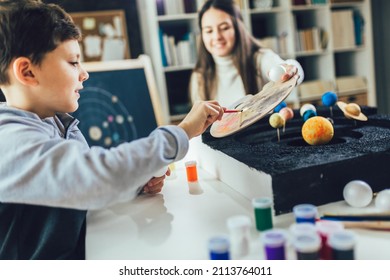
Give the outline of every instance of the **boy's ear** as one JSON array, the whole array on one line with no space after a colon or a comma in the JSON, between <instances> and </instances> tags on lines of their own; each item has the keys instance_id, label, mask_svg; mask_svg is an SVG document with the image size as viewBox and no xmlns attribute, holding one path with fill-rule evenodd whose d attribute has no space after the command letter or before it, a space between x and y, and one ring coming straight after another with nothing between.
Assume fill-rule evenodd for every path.
<instances>
[{"instance_id":1,"label":"boy's ear","mask_svg":"<svg viewBox=\"0 0 390 280\"><path fill-rule=\"evenodd\" d=\"M26 57L18 57L13 63L13 75L14 73L16 79L21 83L25 85L37 85L38 83L35 76L33 72L33 65L30 59Z\"/></svg>"}]
</instances>

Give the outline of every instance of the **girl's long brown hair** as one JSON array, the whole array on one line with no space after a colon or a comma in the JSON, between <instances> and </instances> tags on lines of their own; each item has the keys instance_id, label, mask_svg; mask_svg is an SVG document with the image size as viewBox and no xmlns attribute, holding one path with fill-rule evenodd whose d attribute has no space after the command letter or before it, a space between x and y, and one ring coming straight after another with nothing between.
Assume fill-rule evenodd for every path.
<instances>
[{"instance_id":1,"label":"girl's long brown hair","mask_svg":"<svg viewBox=\"0 0 390 280\"><path fill-rule=\"evenodd\" d=\"M235 44L232 53L233 62L241 77L247 94L254 94L258 92L258 84L257 82L258 76L256 64L256 53L261 47L260 45L247 30L243 22L243 19L239 7L235 4L233 0L207 0L199 12L198 21L199 30L203 30L201 24L204 13L211 8L214 8L222 11L230 15L232 20L235 33ZM216 66L211 54L205 48L202 36L200 36L200 40L198 48L198 58L193 72L197 73L200 77L199 84L200 88L201 99L206 100L215 99L216 91Z\"/></svg>"}]
</instances>

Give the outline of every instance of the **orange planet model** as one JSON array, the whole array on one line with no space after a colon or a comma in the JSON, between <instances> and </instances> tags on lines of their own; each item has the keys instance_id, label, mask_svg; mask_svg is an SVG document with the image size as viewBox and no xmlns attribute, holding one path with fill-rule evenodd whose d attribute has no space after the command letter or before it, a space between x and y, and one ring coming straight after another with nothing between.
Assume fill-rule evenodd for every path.
<instances>
[{"instance_id":1,"label":"orange planet model","mask_svg":"<svg viewBox=\"0 0 390 280\"><path fill-rule=\"evenodd\" d=\"M332 139L334 135L334 130L333 126L329 120L320 116L316 116L309 119L303 124L302 129L302 134L303 138L308 144L313 145L321 145L329 143Z\"/></svg>"}]
</instances>

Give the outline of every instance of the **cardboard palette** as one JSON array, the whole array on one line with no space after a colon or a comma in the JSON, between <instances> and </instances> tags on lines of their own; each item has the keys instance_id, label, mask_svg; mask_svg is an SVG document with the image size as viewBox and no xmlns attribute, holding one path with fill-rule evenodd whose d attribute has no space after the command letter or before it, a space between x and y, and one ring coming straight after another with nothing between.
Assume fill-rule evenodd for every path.
<instances>
[{"instance_id":1,"label":"cardboard palette","mask_svg":"<svg viewBox=\"0 0 390 280\"><path fill-rule=\"evenodd\" d=\"M292 76L292 78L285 82L270 82L266 84L260 92L254 95L247 95L230 106L228 107L243 111L236 114L224 114L221 120L213 123L210 132L213 137L220 138L233 134L247 127L263 118L285 99L287 98L297 84L298 75Z\"/></svg>"}]
</instances>

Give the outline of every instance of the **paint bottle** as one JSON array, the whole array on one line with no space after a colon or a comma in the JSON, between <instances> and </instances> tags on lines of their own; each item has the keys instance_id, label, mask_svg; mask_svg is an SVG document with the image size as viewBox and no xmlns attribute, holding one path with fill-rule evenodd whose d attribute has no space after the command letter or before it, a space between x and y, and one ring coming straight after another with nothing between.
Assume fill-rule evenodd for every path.
<instances>
[{"instance_id":1,"label":"paint bottle","mask_svg":"<svg viewBox=\"0 0 390 280\"><path fill-rule=\"evenodd\" d=\"M248 255L249 251L250 237L250 233L251 221L249 217L244 215L236 215L228 218L227 222L227 226L230 234L231 254L234 258L239 258Z\"/></svg>"},{"instance_id":2,"label":"paint bottle","mask_svg":"<svg viewBox=\"0 0 390 280\"><path fill-rule=\"evenodd\" d=\"M342 223L338 221L325 220L321 220L316 222L316 225L317 231L321 239L320 259L329 260L333 259L332 254L332 250L329 246L327 240L331 233L343 230L344 228L343 224Z\"/></svg>"},{"instance_id":3,"label":"paint bottle","mask_svg":"<svg viewBox=\"0 0 390 280\"><path fill-rule=\"evenodd\" d=\"M256 227L258 231L263 231L274 228L273 227L272 216L272 199L268 197L261 197L257 198L253 198L252 201L252 205L254 209L255 220L256 222Z\"/></svg>"},{"instance_id":4,"label":"paint bottle","mask_svg":"<svg viewBox=\"0 0 390 280\"><path fill-rule=\"evenodd\" d=\"M331 249L332 257L335 260L354 260L355 258L354 254L354 250L356 243L356 236L353 231L347 230L343 230L335 232L334 232L330 234L327 241L328 245Z\"/></svg>"},{"instance_id":5,"label":"paint bottle","mask_svg":"<svg viewBox=\"0 0 390 280\"><path fill-rule=\"evenodd\" d=\"M292 241L296 254L298 260L319 260L320 258L319 251L321 247L321 240L318 234L314 232L309 232L305 233L301 233L293 237L293 241Z\"/></svg>"},{"instance_id":6,"label":"paint bottle","mask_svg":"<svg viewBox=\"0 0 390 280\"><path fill-rule=\"evenodd\" d=\"M289 230L292 236L295 237L304 234L317 234L317 230L315 224L306 222L301 222L303 223L296 223L292 224L289 228Z\"/></svg>"},{"instance_id":7,"label":"paint bottle","mask_svg":"<svg viewBox=\"0 0 390 280\"><path fill-rule=\"evenodd\" d=\"M296 219L296 223L307 222L315 224L317 213L317 207L311 204L300 204L293 207L293 212L295 216Z\"/></svg>"},{"instance_id":8,"label":"paint bottle","mask_svg":"<svg viewBox=\"0 0 390 280\"><path fill-rule=\"evenodd\" d=\"M228 237L222 236L217 236L213 237L209 240L208 245L210 260L229 260L230 258L230 243Z\"/></svg>"},{"instance_id":9,"label":"paint bottle","mask_svg":"<svg viewBox=\"0 0 390 280\"><path fill-rule=\"evenodd\" d=\"M196 161L189 161L185 162L185 164L187 177L187 181L190 182L197 182L198 180L197 168L197 164Z\"/></svg>"},{"instance_id":10,"label":"paint bottle","mask_svg":"<svg viewBox=\"0 0 390 280\"><path fill-rule=\"evenodd\" d=\"M266 259L269 260L285 260L286 258L285 247L287 238L286 232L280 229L271 229L262 233L261 238L264 247Z\"/></svg>"}]
</instances>

